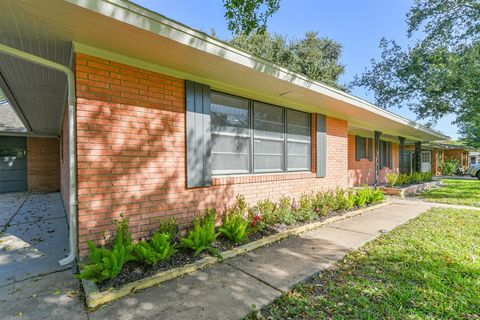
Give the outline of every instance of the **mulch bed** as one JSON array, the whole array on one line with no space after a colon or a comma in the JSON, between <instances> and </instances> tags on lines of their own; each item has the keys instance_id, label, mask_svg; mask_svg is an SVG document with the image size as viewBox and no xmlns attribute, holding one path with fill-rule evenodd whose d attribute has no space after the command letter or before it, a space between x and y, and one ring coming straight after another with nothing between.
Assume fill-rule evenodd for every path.
<instances>
[{"instance_id":1,"label":"mulch bed","mask_svg":"<svg viewBox=\"0 0 480 320\"><path fill-rule=\"evenodd\" d=\"M152 266L146 265L138 261L128 262L124 267L122 271L117 277L97 283L99 290L103 291L109 288L117 288L134 281L154 275L160 272L169 270L175 268L184 266L206 257L211 256L211 254L204 252L196 256L189 250L179 248L177 253L168 260ZM347 212L360 209L359 207L355 207L350 210L345 210L333 211L324 216L319 217L313 220L286 225L287 224L281 224L273 226L267 226L264 230L250 234L247 242L236 244L231 241L227 238L223 236L219 236L212 246L221 253L234 248L286 230L315 222L321 222L333 217L345 215ZM366 207L370 206L376 204L371 204Z\"/></svg>"}]
</instances>

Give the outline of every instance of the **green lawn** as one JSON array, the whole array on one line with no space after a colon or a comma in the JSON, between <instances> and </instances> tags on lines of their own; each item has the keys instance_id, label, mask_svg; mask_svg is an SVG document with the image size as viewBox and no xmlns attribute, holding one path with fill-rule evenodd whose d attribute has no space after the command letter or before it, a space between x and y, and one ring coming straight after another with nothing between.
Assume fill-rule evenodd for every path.
<instances>
[{"instance_id":1,"label":"green lawn","mask_svg":"<svg viewBox=\"0 0 480 320\"><path fill-rule=\"evenodd\" d=\"M452 180L446 179L441 181L445 186L425 191L421 196L424 200L434 202L480 207L480 180Z\"/></svg>"},{"instance_id":2,"label":"green lawn","mask_svg":"<svg viewBox=\"0 0 480 320\"><path fill-rule=\"evenodd\" d=\"M297 286L260 311L254 311L245 319L480 319L480 211L436 208L368 244L361 249L351 253L331 269L323 272L306 283Z\"/></svg>"}]
</instances>

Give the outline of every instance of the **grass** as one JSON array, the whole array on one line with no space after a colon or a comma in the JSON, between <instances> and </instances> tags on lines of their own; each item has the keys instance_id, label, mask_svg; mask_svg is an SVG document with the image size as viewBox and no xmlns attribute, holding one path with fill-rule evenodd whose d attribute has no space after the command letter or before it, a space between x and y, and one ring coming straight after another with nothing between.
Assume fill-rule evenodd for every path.
<instances>
[{"instance_id":1,"label":"grass","mask_svg":"<svg viewBox=\"0 0 480 320\"><path fill-rule=\"evenodd\" d=\"M295 287L259 311L253 311L245 319L480 319L480 211L439 208L435 208L423 214L419 217L368 244L361 249L351 253L331 269L325 271L305 283Z\"/></svg>"},{"instance_id":2,"label":"grass","mask_svg":"<svg viewBox=\"0 0 480 320\"><path fill-rule=\"evenodd\" d=\"M454 180L446 179L442 181L443 186L425 191L421 196L424 200L434 202L442 203L480 207L480 180Z\"/></svg>"}]
</instances>

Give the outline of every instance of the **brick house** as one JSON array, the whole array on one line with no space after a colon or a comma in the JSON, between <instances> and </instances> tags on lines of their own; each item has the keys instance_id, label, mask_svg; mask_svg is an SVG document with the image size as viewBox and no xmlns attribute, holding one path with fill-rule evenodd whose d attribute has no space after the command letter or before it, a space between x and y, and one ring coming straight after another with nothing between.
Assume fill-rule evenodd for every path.
<instances>
[{"instance_id":1,"label":"brick house","mask_svg":"<svg viewBox=\"0 0 480 320\"><path fill-rule=\"evenodd\" d=\"M72 256L86 254L86 240L102 241L105 231L114 229L113 219L123 212L129 217L135 238L146 237L158 224L158 220L173 217L183 226L189 226L195 214L210 206L220 211L234 201L235 195L242 194L251 202L266 198L276 199L285 194L295 197L314 190L384 183L387 172L400 172L402 150L406 144L442 140L448 137L353 96L300 75L126 1L37 1L17 0L0 13L5 42L0 47L3 90L12 108L18 113L26 130L0 135L0 147L14 138L26 141L26 180L29 191L51 191L60 189L70 218ZM34 72L45 75L40 85L35 77L23 77ZM14 37L18 34L30 35L21 40ZM21 90L27 86L34 90Z\"/></svg>"}]
</instances>

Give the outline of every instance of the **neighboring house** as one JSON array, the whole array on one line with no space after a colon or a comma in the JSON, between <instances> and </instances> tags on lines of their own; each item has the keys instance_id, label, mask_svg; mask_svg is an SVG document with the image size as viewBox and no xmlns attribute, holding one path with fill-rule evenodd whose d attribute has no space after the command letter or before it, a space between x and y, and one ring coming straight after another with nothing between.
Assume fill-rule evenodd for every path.
<instances>
[{"instance_id":1,"label":"neighboring house","mask_svg":"<svg viewBox=\"0 0 480 320\"><path fill-rule=\"evenodd\" d=\"M403 171L408 172L412 172L416 170L423 172L431 172L436 175L442 175L441 166L444 161L451 159L456 159L465 171L469 167L470 163L469 153L471 152L471 148L457 143L456 144L449 142L429 142L421 145L420 152L416 153L420 155L417 159L415 156L415 145L410 144L405 147L404 155L406 159L404 163L408 164Z\"/></svg>"},{"instance_id":2,"label":"neighboring house","mask_svg":"<svg viewBox=\"0 0 480 320\"><path fill-rule=\"evenodd\" d=\"M322 189L384 183L386 174L405 166L400 155L405 144L416 143L421 150L421 142L444 140L448 137L346 93L307 78L131 3L119 0L111 1L53 1L5 0L8 4L0 12L2 36L0 67L6 86L1 86L17 113L22 114L27 132L18 136L27 150L28 172L45 158L54 157L49 165L57 167L49 190L57 190L59 185L70 217L71 239L78 242L80 254L86 254L86 240L102 241L105 230L114 230L113 220L122 212L129 216L134 238L145 237L158 226L158 220L173 217L183 226L189 226L197 213L210 206L220 211L234 202L235 195L243 194L249 202L266 198L277 199L284 193L297 198L302 193ZM6 144L11 140L10 136L0 137ZM45 60L23 54L23 50Z\"/></svg>"},{"instance_id":3,"label":"neighboring house","mask_svg":"<svg viewBox=\"0 0 480 320\"><path fill-rule=\"evenodd\" d=\"M476 151L470 151L469 153L470 165L479 164L480 164L480 152Z\"/></svg>"}]
</instances>

